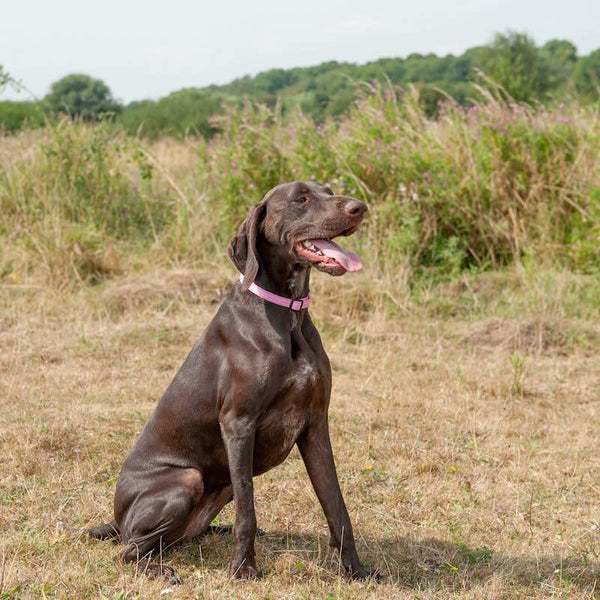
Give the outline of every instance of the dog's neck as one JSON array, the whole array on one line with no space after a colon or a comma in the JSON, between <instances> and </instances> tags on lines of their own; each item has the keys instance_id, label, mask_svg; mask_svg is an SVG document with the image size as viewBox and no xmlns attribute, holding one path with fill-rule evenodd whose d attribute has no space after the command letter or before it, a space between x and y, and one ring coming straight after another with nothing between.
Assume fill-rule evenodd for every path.
<instances>
[{"instance_id":1,"label":"dog's neck","mask_svg":"<svg viewBox=\"0 0 600 600\"><path fill-rule=\"evenodd\" d=\"M288 252L279 247L268 244L265 240L260 240L258 257L259 267L255 283L261 287L276 294L293 299L297 299L309 296L310 267L290 262ZM269 249L265 248L260 252L262 245L268 245ZM269 257L266 261L264 257Z\"/></svg>"}]
</instances>

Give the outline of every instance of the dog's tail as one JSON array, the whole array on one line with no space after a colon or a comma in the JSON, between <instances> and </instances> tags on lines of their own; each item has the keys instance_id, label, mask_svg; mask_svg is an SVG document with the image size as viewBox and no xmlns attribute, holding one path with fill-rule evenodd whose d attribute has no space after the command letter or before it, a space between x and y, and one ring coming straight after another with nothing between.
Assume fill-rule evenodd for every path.
<instances>
[{"instance_id":1,"label":"dog's tail","mask_svg":"<svg viewBox=\"0 0 600 600\"><path fill-rule=\"evenodd\" d=\"M120 533L117 525L115 521L111 521L111 522L88 529L87 533L91 537L95 539L104 540L114 540L120 538Z\"/></svg>"}]
</instances>

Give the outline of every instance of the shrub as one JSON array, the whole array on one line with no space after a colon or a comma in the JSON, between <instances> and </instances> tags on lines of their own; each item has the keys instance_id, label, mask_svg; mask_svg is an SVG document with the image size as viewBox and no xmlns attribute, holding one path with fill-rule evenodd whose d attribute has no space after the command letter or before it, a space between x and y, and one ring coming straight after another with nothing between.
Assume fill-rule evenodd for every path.
<instances>
[{"instance_id":1,"label":"shrub","mask_svg":"<svg viewBox=\"0 0 600 600\"><path fill-rule=\"evenodd\" d=\"M13 133L25 128L27 126L40 126L44 121L44 113L42 108L39 103L30 102L0 101L0 133Z\"/></svg>"},{"instance_id":2,"label":"shrub","mask_svg":"<svg viewBox=\"0 0 600 600\"><path fill-rule=\"evenodd\" d=\"M211 116L221 112L221 106L225 99L221 94L216 94L209 91L192 88L187 88L179 91L157 101L148 100L139 102L133 102L126 106L120 118L121 122L128 133L154 139L161 135L169 135L177 137L188 135L200 135L209 138L215 133L215 129L209 120Z\"/></svg>"},{"instance_id":3,"label":"shrub","mask_svg":"<svg viewBox=\"0 0 600 600\"><path fill-rule=\"evenodd\" d=\"M290 179L291 174L288 165L289 151L287 127L283 122L278 108L272 109L260 105L256 106L246 103L240 110L232 106L226 107L224 115L212 118L211 123L221 131L210 143L201 146L200 166L201 174L215 208L215 214L225 217L224 225L227 231L243 217L248 206L259 201L265 192L279 183Z\"/></svg>"},{"instance_id":4,"label":"shrub","mask_svg":"<svg viewBox=\"0 0 600 600\"><path fill-rule=\"evenodd\" d=\"M210 173L208 184L231 219L226 225L229 230L245 209L245 205L258 198L251 190L263 191L280 181L293 178L314 178L331 183L336 190L370 201L373 215L370 241L387 260L404 262L407 257L416 269L430 269L451 274L461 269L495 267L509 264L527 254L538 254L548 260L563 261L582 270L597 268L598 187L600 178L596 167L600 152L600 128L596 110L578 106L534 107L510 101L488 92L483 102L465 108L448 99L436 121L427 118L416 91L399 97L392 89L376 86L355 103L347 118L340 122L330 120L316 127L297 111L283 124L276 110L248 106L241 112L232 109L218 121L222 131L211 143L202 159L202 169Z\"/></svg>"},{"instance_id":5,"label":"shrub","mask_svg":"<svg viewBox=\"0 0 600 600\"><path fill-rule=\"evenodd\" d=\"M117 261L107 259L103 249L117 241L147 245L155 240L173 216L173 205L165 195L153 193L152 184L152 166L135 141L125 136L108 123L91 126L64 120L47 125L31 149L18 160L13 160L0 173L0 238L5 246L7 259L12 261L20 248L27 254L37 255L37 261L53 280L60 282L62 277L71 278L75 272L79 279L92 280L119 269L109 266Z\"/></svg>"}]
</instances>

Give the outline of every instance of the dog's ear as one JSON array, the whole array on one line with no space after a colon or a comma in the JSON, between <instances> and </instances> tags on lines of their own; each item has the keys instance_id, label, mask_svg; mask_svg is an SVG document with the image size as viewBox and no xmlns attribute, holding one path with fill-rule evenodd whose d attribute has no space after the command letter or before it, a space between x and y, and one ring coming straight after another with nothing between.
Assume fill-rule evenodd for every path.
<instances>
[{"instance_id":1,"label":"dog's ear","mask_svg":"<svg viewBox=\"0 0 600 600\"><path fill-rule=\"evenodd\" d=\"M242 285L242 290L246 291L253 282L258 272L257 241L260 224L264 216L266 205L266 198L251 209L248 215L231 240L228 249L229 256L235 266L244 276L244 281Z\"/></svg>"}]
</instances>

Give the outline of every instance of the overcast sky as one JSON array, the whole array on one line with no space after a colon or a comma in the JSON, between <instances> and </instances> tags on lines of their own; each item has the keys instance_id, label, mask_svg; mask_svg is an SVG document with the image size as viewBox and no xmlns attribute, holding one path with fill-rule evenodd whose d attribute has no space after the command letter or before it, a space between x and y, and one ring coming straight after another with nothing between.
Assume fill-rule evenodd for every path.
<instances>
[{"instance_id":1,"label":"overcast sky","mask_svg":"<svg viewBox=\"0 0 600 600\"><path fill-rule=\"evenodd\" d=\"M568 39L577 45L580 55L600 47L600 0L422 0L418 1L348 0L213 0L209 2L180 0L104 0L98 3L79 0L8 0L2 8L0 22L0 64L37 96L44 96L52 82L69 73L82 72L104 79L118 99L126 102L136 99L157 98L183 87L225 83L237 77L277 67L309 66L328 60L364 62L382 57L403 57L413 52L442 54L459 53L470 47L490 42L494 32L512 29L528 32L539 45L552 38ZM8 90L0 99L21 97Z\"/></svg>"}]
</instances>

